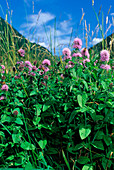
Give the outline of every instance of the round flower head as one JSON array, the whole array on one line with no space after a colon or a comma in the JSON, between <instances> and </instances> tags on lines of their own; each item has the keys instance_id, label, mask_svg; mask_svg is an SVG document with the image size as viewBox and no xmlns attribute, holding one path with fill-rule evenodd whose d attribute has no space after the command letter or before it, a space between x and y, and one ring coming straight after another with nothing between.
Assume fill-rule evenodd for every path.
<instances>
[{"instance_id":1,"label":"round flower head","mask_svg":"<svg viewBox=\"0 0 114 170\"><path fill-rule=\"evenodd\" d=\"M3 65L1 65L2 69L5 69L5 66Z\"/></svg>"},{"instance_id":2,"label":"round flower head","mask_svg":"<svg viewBox=\"0 0 114 170\"><path fill-rule=\"evenodd\" d=\"M69 48L64 48L62 51L63 55L66 56L70 56L71 54L71 52Z\"/></svg>"},{"instance_id":3,"label":"round flower head","mask_svg":"<svg viewBox=\"0 0 114 170\"><path fill-rule=\"evenodd\" d=\"M102 50L100 53L101 58L99 59L102 61L109 61L109 56L110 56L108 51L106 50Z\"/></svg>"},{"instance_id":4,"label":"round flower head","mask_svg":"<svg viewBox=\"0 0 114 170\"><path fill-rule=\"evenodd\" d=\"M81 51L82 56L86 56L88 59L90 56L88 50L85 48L84 47Z\"/></svg>"},{"instance_id":5,"label":"round flower head","mask_svg":"<svg viewBox=\"0 0 114 170\"><path fill-rule=\"evenodd\" d=\"M1 90L8 91L8 87L9 88L6 84L4 84L1 89Z\"/></svg>"},{"instance_id":6,"label":"round flower head","mask_svg":"<svg viewBox=\"0 0 114 170\"><path fill-rule=\"evenodd\" d=\"M39 69L35 66L33 66L32 69L34 71L35 71Z\"/></svg>"},{"instance_id":7,"label":"round flower head","mask_svg":"<svg viewBox=\"0 0 114 170\"><path fill-rule=\"evenodd\" d=\"M107 65L102 64L100 67L100 68L105 69L108 71L110 69L111 69L110 65L106 64Z\"/></svg>"},{"instance_id":8,"label":"round flower head","mask_svg":"<svg viewBox=\"0 0 114 170\"><path fill-rule=\"evenodd\" d=\"M32 65L30 61L25 61L25 67L29 67L28 66L32 67Z\"/></svg>"},{"instance_id":9,"label":"round flower head","mask_svg":"<svg viewBox=\"0 0 114 170\"><path fill-rule=\"evenodd\" d=\"M43 65L47 65L50 66L51 65L50 60L46 59L44 59L42 63Z\"/></svg>"},{"instance_id":10,"label":"round flower head","mask_svg":"<svg viewBox=\"0 0 114 170\"><path fill-rule=\"evenodd\" d=\"M80 53L75 53L71 56L76 57L82 57L82 54Z\"/></svg>"},{"instance_id":11,"label":"round flower head","mask_svg":"<svg viewBox=\"0 0 114 170\"><path fill-rule=\"evenodd\" d=\"M82 43L81 39L77 38L76 39L75 37L74 42L73 48L80 49L81 49L82 45Z\"/></svg>"},{"instance_id":12,"label":"round flower head","mask_svg":"<svg viewBox=\"0 0 114 170\"><path fill-rule=\"evenodd\" d=\"M88 59L84 59L83 61L84 65L86 62L90 62L90 59L86 58Z\"/></svg>"},{"instance_id":13,"label":"round flower head","mask_svg":"<svg viewBox=\"0 0 114 170\"><path fill-rule=\"evenodd\" d=\"M70 56L64 56L63 59L64 62L66 59L72 60L72 57Z\"/></svg>"},{"instance_id":14,"label":"round flower head","mask_svg":"<svg viewBox=\"0 0 114 170\"><path fill-rule=\"evenodd\" d=\"M6 97L2 96L1 95L0 100L4 100L5 98Z\"/></svg>"},{"instance_id":15,"label":"round flower head","mask_svg":"<svg viewBox=\"0 0 114 170\"><path fill-rule=\"evenodd\" d=\"M25 50L21 49L19 49L18 52L20 56L24 57L25 54Z\"/></svg>"}]
</instances>

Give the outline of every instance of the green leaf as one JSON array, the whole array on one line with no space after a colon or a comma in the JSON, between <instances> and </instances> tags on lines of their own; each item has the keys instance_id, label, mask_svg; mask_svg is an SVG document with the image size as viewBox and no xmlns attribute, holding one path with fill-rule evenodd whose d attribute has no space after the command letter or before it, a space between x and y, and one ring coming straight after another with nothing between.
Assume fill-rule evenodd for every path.
<instances>
[{"instance_id":1,"label":"green leaf","mask_svg":"<svg viewBox=\"0 0 114 170\"><path fill-rule=\"evenodd\" d=\"M86 142L81 142L83 143L78 144L74 147L73 151L76 151L84 147L85 143Z\"/></svg>"},{"instance_id":2,"label":"green leaf","mask_svg":"<svg viewBox=\"0 0 114 170\"><path fill-rule=\"evenodd\" d=\"M96 115L95 121L103 120L104 118L104 116L102 115Z\"/></svg>"},{"instance_id":3,"label":"green leaf","mask_svg":"<svg viewBox=\"0 0 114 170\"><path fill-rule=\"evenodd\" d=\"M92 143L93 146L98 149L103 150L104 150L104 147L102 141L94 141L94 143Z\"/></svg>"},{"instance_id":4,"label":"green leaf","mask_svg":"<svg viewBox=\"0 0 114 170\"><path fill-rule=\"evenodd\" d=\"M47 143L47 140L40 140L38 143L41 149L44 149Z\"/></svg>"},{"instance_id":5,"label":"green leaf","mask_svg":"<svg viewBox=\"0 0 114 170\"><path fill-rule=\"evenodd\" d=\"M5 115L1 115L1 123L7 122L11 122L11 117L4 114Z\"/></svg>"},{"instance_id":6,"label":"green leaf","mask_svg":"<svg viewBox=\"0 0 114 170\"><path fill-rule=\"evenodd\" d=\"M26 142L21 143L21 148L25 149L26 150L35 150L35 146L34 145L29 143L30 142L24 141Z\"/></svg>"},{"instance_id":7,"label":"green leaf","mask_svg":"<svg viewBox=\"0 0 114 170\"><path fill-rule=\"evenodd\" d=\"M75 117L78 112L75 110L71 113L69 120L69 122L70 124Z\"/></svg>"},{"instance_id":8,"label":"green leaf","mask_svg":"<svg viewBox=\"0 0 114 170\"><path fill-rule=\"evenodd\" d=\"M59 151L55 148L49 148L46 153L49 154L57 154Z\"/></svg>"},{"instance_id":9,"label":"green leaf","mask_svg":"<svg viewBox=\"0 0 114 170\"><path fill-rule=\"evenodd\" d=\"M89 158L85 156L82 156L76 161L80 164L85 164L89 162L91 160Z\"/></svg>"},{"instance_id":10,"label":"green leaf","mask_svg":"<svg viewBox=\"0 0 114 170\"><path fill-rule=\"evenodd\" d=\"M20 134L12 134L12 139L14 143L19 143L21 139L21 138Z\"/></svg>"},{"instance_id":11,"label":"green leaf","mask_svg":"<svg viewBox=\"0 0 114 170\"><path fill-rule=\"evenodd\" d=\"M84 80L82 81L85 86L85 87L88 92L88 85L86 81Z\"/></svg>"},{"instance_id":12,"label":"green leaf","mask_svg":"<svg viewBox=\"0 0 114 170\"><path fill-rule=\"evenodd\" d=\"M93 166L88 164L83 166L82 170L93 170Z\"/></svg>"},{"instance_id":13,"label":"green leaf","mask_svg":"<svg viewBox=\"0 0 114 170\"><path fill-rule=\"evenodd\" d=\"M106 89L107 87L106 83L103 81L101 81L101 82L103 89Z\"/></svg>"},{"instance_id":14,"label":"green leaf","mask_svg":"<svg viewBox=\"0 0 114 170\"><path fill-rule=\"evenodd\" d=\"M105 134L101 131L98 131L97 134L96 139L98 140L103 139L104 135Z\"/></svg>"},{"instance_id":15,"label":"green leaf","mask_svg":"<svg viewBox=\"0 0 114 170\"><path fill-rule=\"evenodd\" d=\"M110 137L108 136L104 136L104 140L107 146L108 146L113 143L112 142L112 141Z\"/></svg>"},{"instance_id":16,"label":"green leaf","mask_svg":"<svg viewBox=\"0 0 114 170\"><path fill-rule=\"evenodd\" d=\"M89 137L89 135L91 132L91 127L90 126L86 126L86 127L83 125L81 125L79 129L79 133L82 140L86 138L88 135Z\"/></svg>"},{"instance_id":17,"label":"green leaf","mask_svg":"<svg viewBox=\"0 0 114 170\"><path fill-rule=\"evenodd\" d=\"M28 162L25 167L25 170L33 170L32 164L29 162Z\"/></svg>"},{"instance_id":18,"label":"green leaf","mask_svg":"<svg viewBox=\"0 0 114 170\"><path fill-rule=\"evenodd\" d=\"M111 167L112 161L111 160L107 160L104 156L102 159L102 165L104 169L109 169Z\"/></svg>"},{"instance_id":19,"label":"green leaf","mask_svg":"<svg viewBox=\"0 0 114 170\"><path fill-rule=\"evenodd\" d=\"M48 105L44 104L43 107L43 112L47 110L50 106L51 105Z\"/></svg>"},{"instance_id":20,"label":"green leaf","mask_svg":"<svg viewBox=\"0 0 114 170\"><path fill-rule=\"evenodd\" d=\"M14 159L14 155L12 155L7 158L6 159L6 160L10 160L10 161Z\"/></svg>"},{"instance_id":21,"label":"green leaf","mask_svg":"<svg viewBox=\"0 0 114 170\"><path fill-rule=\"evenodd\" d=\"M80 95L78 95L77 98L79 106L82 107L82 96Z\"/></svg>"},{"instance_id":22,"label":"green leaf","mask_svg":"<svg viewBox=\"0 0 114 170\"><path fill-rule=\"evenodd\" d=\"M30 94L30 96L37 95L39 93L36 91L32 91Z\"/></svg>"},{"instance_id":23,"label":"green leaf","mask_svg":"<svg viewBox=\"0 0 114 170\"><path fill-rule=\"evenodd\" d=\"M35 126L38 125L41 119L41 117L36 117L35 115L33 122L33 123Z\"/></svg>"},{"instance_id":24,"label":"green leaf","mask_svg":"<svg viewBox=\"0 0 114 170\"><path fill-rule=\"evenodd\" d=\"M16 118L15 124L16 123L20 125L23 125L23 121L19 118Z\"/></svg>"}]
</instances>

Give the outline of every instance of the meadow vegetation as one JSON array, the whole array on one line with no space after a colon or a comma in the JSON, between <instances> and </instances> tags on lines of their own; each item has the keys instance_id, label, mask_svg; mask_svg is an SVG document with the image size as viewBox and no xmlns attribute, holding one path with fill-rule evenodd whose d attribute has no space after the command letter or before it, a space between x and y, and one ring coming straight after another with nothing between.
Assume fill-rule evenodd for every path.
<instances>
[{"instance_id":1,"label":"meadow vegetation","mask_svg":"<svg viewBox=\"0 0 114 170\"><path fill-rule=\"evenodd\" d=\"M41 170L52 170L56 169L65 170L91 170L112 169L113 165L113 157L114 147L113 143L114 137L113 127L114 123L114 69L112 43L112 38L111 40L109 48L103 44L101 51L93 51L92 49L82 48L83 41L77 37L72 41L72 50L66 47L62 49L62 56L56 57L47 50L47 54L45 51L39 52L39 56L43 55L46 56L37 58L35 51L31 54L31 46L29 49L29 43L18 48L18 40L14 41L15 39L10 29L11 38L10 40L6 30L5 35L0 37L1 58L0 65L0 168L24 168L29 170L35 168ZM34 57L30 56L34 54Z\"/></svg>"}]
</instances>

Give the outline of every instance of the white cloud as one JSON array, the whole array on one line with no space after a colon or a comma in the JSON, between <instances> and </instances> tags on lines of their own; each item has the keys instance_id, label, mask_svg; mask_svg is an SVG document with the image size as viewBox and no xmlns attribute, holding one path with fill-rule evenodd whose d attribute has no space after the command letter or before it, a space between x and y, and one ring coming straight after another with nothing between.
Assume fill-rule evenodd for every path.
<instances>
[{"instance_id":1,"label":"white cloud","mask_svg":"<svg viewBox=\"0 0 114 170\"><path fill-rule=\"evenodd\" d=\"M91 43L92 45L96 45L98 43L102 41L102 38L94 38Z\"/></svg>"},{"instance_id":2,"label":"white cloud","mask_svg":"<svg viewBox=\"0 0 114 170\"><path fill-rule=\"evenodd\" d=\"M114 13L109 14L112 16L114 16Z\"/></svg>"},{"instance_id":3,"label":"white cloud","mask_svg":"<svg viewBox=\"0 0 114 170\"><path fill-rule=\"evenodd\" d=\"M52 48L54 48L54 41L55 39L55 44L56 50L57 52L59 48L64 46L68 47L72 30L74 23L68 18L71 17L70 14L66 17L70 20L64 20L60 22L57 22L56 20L56 30L55 32L54 25L54 21L55 15L48 12L38 12L41 13L37 15L35 14L29 15L28 18L28 24L24 23L20 26L20 32L27 38L32 42L35 42L49 49L50 43L52 40ZM56 37L54 40L54 36L56 36ZM60 46L57 45L60 44ZM43 24L44 22L44 26ZM44 27L45 24L45 28ZM44 29L46 28L46 30ZM50 38L51 36L51 40Z\"/></svg>"}]
</instances>

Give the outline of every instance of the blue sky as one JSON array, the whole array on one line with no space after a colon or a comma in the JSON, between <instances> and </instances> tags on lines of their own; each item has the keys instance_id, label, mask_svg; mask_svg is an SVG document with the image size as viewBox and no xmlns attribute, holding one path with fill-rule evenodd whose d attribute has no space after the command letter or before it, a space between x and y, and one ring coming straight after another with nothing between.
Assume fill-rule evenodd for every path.
<instances>
[{"instance_id":1,"label":"blue sky","mask_svg":"<svg viewBox=\"0 0 114 170\"><path fill-rule=\"evenodd\" d=\"M8 21L10 24L12 20L13 27L27 38L32 42L36 42L45 47L50 49L50 39L52 39L52 48L55 44L56 49L58 50L64 47L68 47L71 39L71 44L75 37L81 38L83 43L83 48L85 45L85 36L86 32L85 28L85 24L87 25L88 37L88 47L89 47L101 41L101 36L98 25L98 22L92 7L92 0L69 0L71 1L63 0L1 0L0 5L0 16L5 19L7 12L8 14ZM107 33L109 36L114 30L114 0L94 0L94 8L97 15L102 4L101 12L99 18L100 24L102 24L102 13L103 11L104 23L104 34L109 26L109 29ZM111 6L110 12L108 16L107 25L106 24L106 19L110 6ZM83 19L81 23L80 22L82 15L84 15ZM54 35L56 39L54 43ZM56 27L56 32L54 28L54 27ZM56 17L56 22L54 21Z\"/></svg>"}]
</instances>

